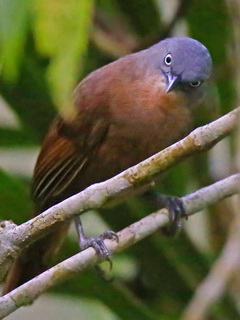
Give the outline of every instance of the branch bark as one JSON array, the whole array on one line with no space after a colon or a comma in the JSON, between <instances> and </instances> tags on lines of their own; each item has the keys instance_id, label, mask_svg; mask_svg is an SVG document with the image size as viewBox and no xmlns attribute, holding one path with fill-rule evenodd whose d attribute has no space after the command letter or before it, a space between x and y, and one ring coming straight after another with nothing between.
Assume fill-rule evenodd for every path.
<instances>
[{"instance_id":1,"label":"branch bark","mask_svg":"<svg viewBox=\"0 0 240 320\"><path fill-rule=\"evenodd\" d=\"M0 280L4 277L8 263L10 262L18 255L19 251L51 231L52 227L65 220L70 219L75 215L83 211L111 205L117 202L123 201L130 194L139 192L150 187L158 176L178 162L195 153L210 149L210 148L227 135L236 127L240 113L240 106L238 108L209 124L196 129L185 138L142 162L135 166L128 169L116 176L104 182L92 186L52 207L36 217L19 226L11 225L7 224L7 228L2 228L0 235L0 241L1 245L0 252Z\"/></svg>"},{"instance_id":2,"label":"branch bark","mask_svg":"<svg viewBox=\"0 0 240 320\"><path fill-rule=\"evenodd\" d=\"M94 248L88 248L53 267L45 272L14 290L1 298L0 299L0 318L2 319L20 307L31 303L40 295L52 286L56 285L95 264L101 262L99 257L96 254ZM153 213L137 222L124 229L118 233L119 239L119 244L112 240L105 240L105 244L111 253L115 253L123 250L146 237L156 231L161 227L169 223L168 212L165 208L157 212ZM199 190L196 192L182 198L187 215L191 215L202 209L206 206L226 197L230 196L239 192L240 190L240 174L236 174L214 184Z\"/></svg>"}]
</instances>

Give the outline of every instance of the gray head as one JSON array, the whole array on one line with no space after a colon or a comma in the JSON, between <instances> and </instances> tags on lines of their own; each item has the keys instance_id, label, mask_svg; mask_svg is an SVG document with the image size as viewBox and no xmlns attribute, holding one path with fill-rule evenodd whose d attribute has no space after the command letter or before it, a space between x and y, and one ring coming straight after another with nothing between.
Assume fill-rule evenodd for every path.
<instances>
[{"instance_id":1,"label":"gray head","mask_svg":"<svg viewBox=\"0 0 240 320\"><path fill-rule=\"evenodd\" d=\"M152 54L150 55L153 60L155 65L162 71L166 78L166 91L169 92L173 90L179 90L195 95L195 93L202 91L201 88L206 80L210 77L212 68L212 62L211 57L206 47L196 40L186 37L175 37L171 38L168 38L160 42L148 49Z\"/></svg>"}]
</instances>

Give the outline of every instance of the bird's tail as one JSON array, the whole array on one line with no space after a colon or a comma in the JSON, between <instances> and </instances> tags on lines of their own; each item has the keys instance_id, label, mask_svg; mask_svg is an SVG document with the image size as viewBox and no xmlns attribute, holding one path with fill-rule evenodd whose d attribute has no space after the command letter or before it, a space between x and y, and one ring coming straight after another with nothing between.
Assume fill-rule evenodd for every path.
<instances>
[{"instance_id":1,"label":"bird's tail","mask_svg":"<svg viewBox=\"0 0 240 320\"><path fill-rule=\"evenodd\" d=\"M70 222L64 222L53 232L41 239L37 241L21 252L18 258L13 263L9 271L3 288L2 295L4 295L26 282L48 269L48 265L47 263L58 250L60 247L68 230Z\"/></svg>"}]
</instances>

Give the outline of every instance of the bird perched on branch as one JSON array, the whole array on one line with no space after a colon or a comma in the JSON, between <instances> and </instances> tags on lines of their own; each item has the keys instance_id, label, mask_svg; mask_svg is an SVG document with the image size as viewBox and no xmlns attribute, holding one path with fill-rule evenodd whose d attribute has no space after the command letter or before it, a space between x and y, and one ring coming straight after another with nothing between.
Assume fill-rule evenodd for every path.
<instances>
[{"instance_id":1,"label":"bird perched on branch","mask_svg":"<svg viewBox=\"0 0 240 320\"><path fill-rule=\"evenodd\" d=\"M192 126L192 112L203 96L212 67L212 62L209 52L199 41L186 37L173 37L162 41L145 50L126 56L91 73L76 88L74 101L75 115L71 118L56 117L44 141L34 172L32 193L36 208L36 215L53 205L84 189L90 185L110 178L174 143L188 134ZM45 270L47 262L60 245L69 226L69 221L57 225L53 232L33 244L22 252L10 270L4 289L4 294L23 283ZM103 242L104 238L116 238L116 233L108 231L96 239L87 238L84 234L79 216L75 221L79 232L80 246L84 248L92 245L100 255L108 255Z\"/></svg>"}]
</instances>

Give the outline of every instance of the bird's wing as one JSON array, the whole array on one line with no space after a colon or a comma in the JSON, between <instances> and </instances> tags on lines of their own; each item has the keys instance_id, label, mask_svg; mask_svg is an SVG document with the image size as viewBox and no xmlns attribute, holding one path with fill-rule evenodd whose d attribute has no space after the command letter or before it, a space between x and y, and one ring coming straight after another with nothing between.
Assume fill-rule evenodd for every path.
<instances>
[{"instance_id":1,"label":"bird's wing","mask_svg":"<svg viewBox=\"0 0 240 320\"><path fill-rule=\"evenodd\" d=\"M37 205L42 207L45 209L50 205L46 204L55 198L61 201L61 194L68 195L68 193L64 190L69 190L69 186L76 176L78 176L92 158L96 145L101 144L108 130L108 118L95 111L94 115L90 115L89 112L81 114L81 118L76 121L71 125L67 124L60 118L56 119L51 128L45 140L35 168L32 189L32 196ZM52 205L55 203L49 203Z\"/></svg>"}]
</instances>

